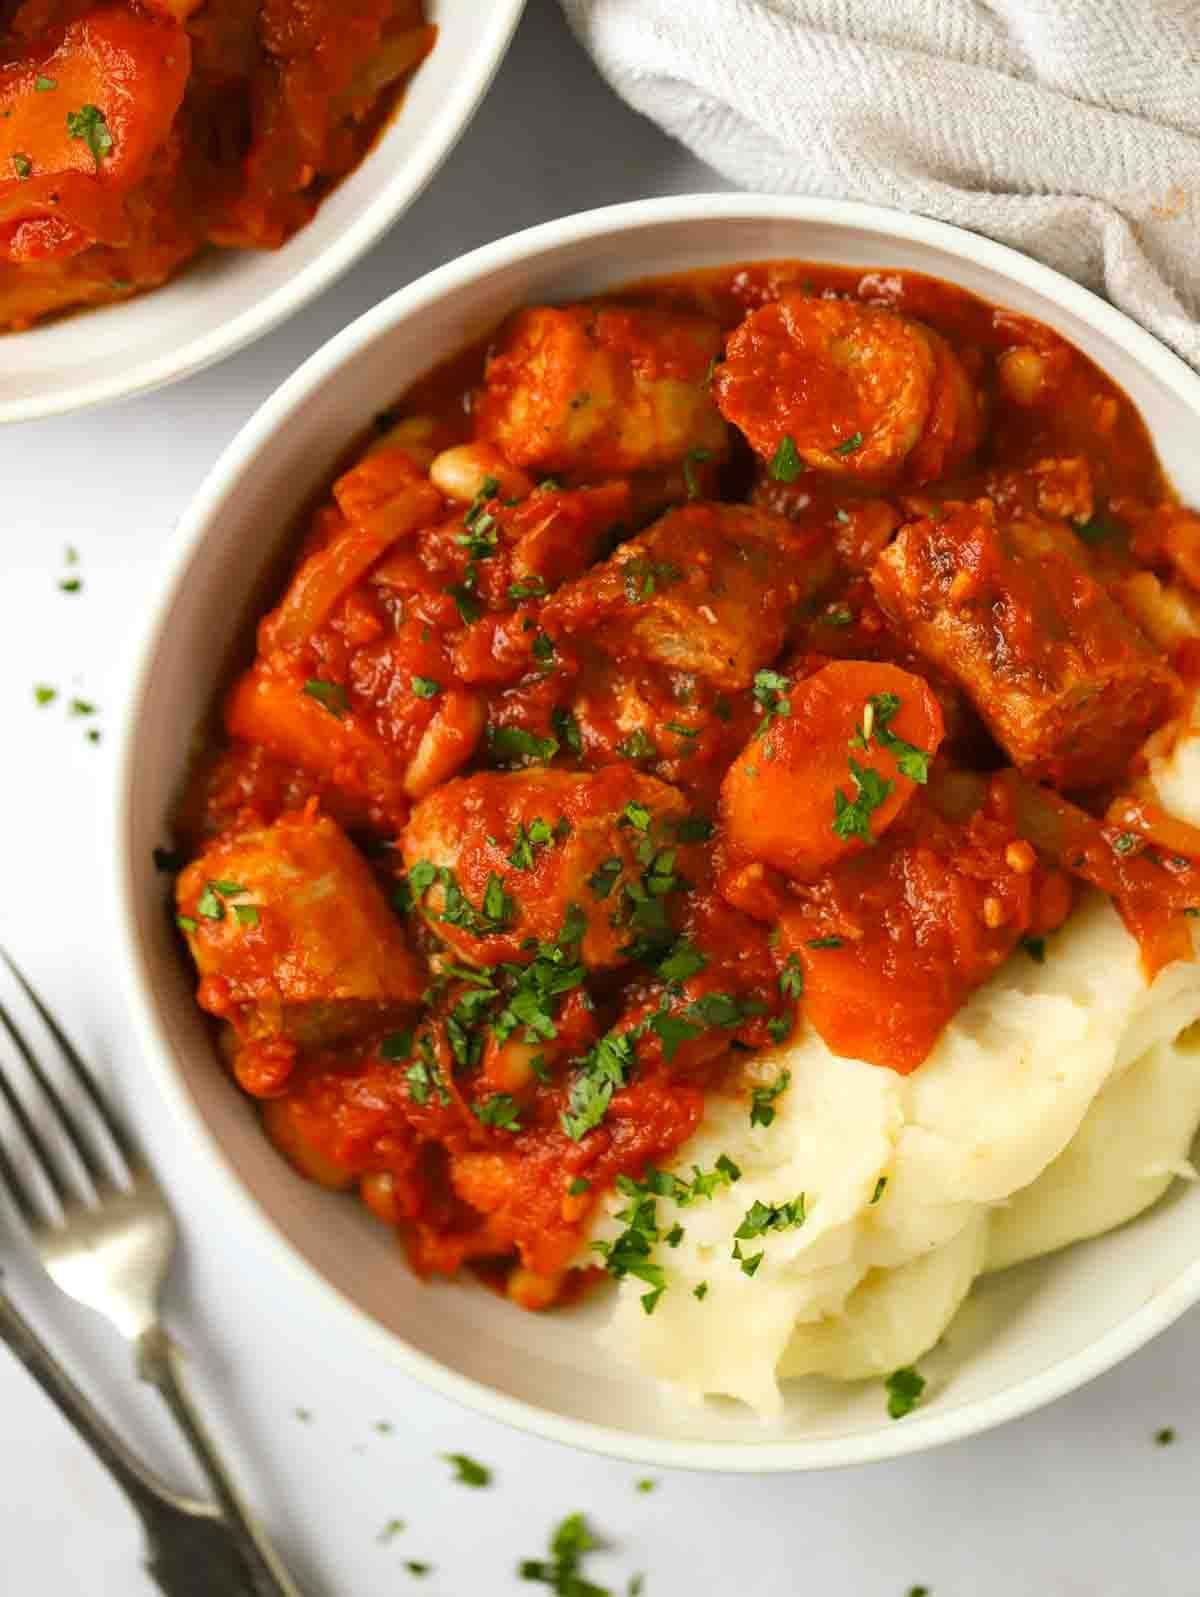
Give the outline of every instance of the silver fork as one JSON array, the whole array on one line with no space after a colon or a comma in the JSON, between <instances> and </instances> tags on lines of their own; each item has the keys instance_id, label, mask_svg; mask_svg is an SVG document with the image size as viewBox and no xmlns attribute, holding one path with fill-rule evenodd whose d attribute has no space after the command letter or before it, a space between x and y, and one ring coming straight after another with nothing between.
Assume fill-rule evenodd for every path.
<instances>
[{"instance_id":1,"label":"silver fork","mask_svg":"<svg viewBox=\"0 0 1200 1597\"><path fill-rule=\"evenodd\" d=\"M159 1391L205 1473L257 1597L301 1597L231 1479L181 1382L179 1353L161 1323L159 1305L175 1240L174 1218L152 1172L111 1110L77 1051L5 951L0 954L53 1041L84 1110L69 1105L6 1008L0 1002L0 1025L36 1086L55 1131L55 1147L39 1129L0 1061L0 1097L24 1146L26 1160L56 1201L49 1203L0 1143L0 1180L24 1222L43 1265L60 1290L106 1317L132 1343L138 1373ZM100 1155L99 1127L107 1134L107 1159ZM72 1171L68 1147L78 1168Z\"/></svg>"}]
</instances>

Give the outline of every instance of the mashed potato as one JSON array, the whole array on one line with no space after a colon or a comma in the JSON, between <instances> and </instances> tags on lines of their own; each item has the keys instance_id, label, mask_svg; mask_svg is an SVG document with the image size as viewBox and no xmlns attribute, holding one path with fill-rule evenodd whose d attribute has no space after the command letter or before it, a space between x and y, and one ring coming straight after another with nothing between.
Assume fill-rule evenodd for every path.
<instances>
[{"instance_id":1,"label":"mashed potato","mask_svg":"<svg viewBox=\"0 0 1200 1597\"><path fill-rule=\"evenodd\" d=\"M643 1282L623 1280L605 1337L614 1353L694 1397L735 1396L768 1416L780 1410L779 1380L815 1373L843 1381L881 1375L913 1362L939 1340L977 1276L1109 1230L1156 1201L1176 1176L1192 1174L1188 1159L1200 1109L1200 963L1172 964L1147 985L1135 943L1106 899L1092 894L1048 942L1043 964L1021 950L960 1010L925 1063L909 1077L832 1054L813 1030L802 1025L788 1044L753 1059L749 1082L767 1083L790 1071L770 1126L750 1126L746 1097L714 1099L674 1169L686 1180L693 1165L709 1171L723 1154L741 1169L741 1178L682 1208L671 1198L658 1198L659 1231L683 1227L675 1245L656 1248L668 1285L650 1315L642 1307ZM1200 825L1200 738L1197 733L1152 769L1161 798L1178 816ZM804 1218L735 1243L735 1234L755 1202L797 1215L802 1194ZM595 1233L606 1240L619 1233L623 1198L614 1196Z\"/></svg>"}]
</instances>

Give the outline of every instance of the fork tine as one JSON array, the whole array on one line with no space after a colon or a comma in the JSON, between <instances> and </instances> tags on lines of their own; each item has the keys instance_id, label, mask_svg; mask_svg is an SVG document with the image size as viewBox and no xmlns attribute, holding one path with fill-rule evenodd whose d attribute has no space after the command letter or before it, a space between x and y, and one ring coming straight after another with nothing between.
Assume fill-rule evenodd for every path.
<instances>
[{"instance_id":1,"label":"fork tine","mask_svg":"<svg viewBox=\"0 0 1200 1597\"><path fill-rule=\"evenodd\" d=\"M54 1040L80 1086L87 1096L95 1112L131 1171L140 1166L142 1161L128 1134L107 1106L88 1068L72 1044L7 951L0 946L0 956Z\"/></svg>"},{"instance_id":2,"label":"fork tine","mask_svg":"<svg viewBox=\"0 0 1200 1597\"><path fill-rule=\"evenodd\" d=\"M41 1223L40 1214L27 1189L8 1157L1 1142L0 1145L0 1184L7 1190L14 1205L31 1231L38 1229Z\"/></svg>"},{"instance_id":3,"label":"fork tine","mask_svg":"<svg viewBox=\"0 0 1200 1597\"><path fill-rule=\"evenodd\" d=\"M59 1201L64 1207L71 1201L72 1195L42 1137L29 1115L21 1099L13 1087L4 1068L0 1062L0 1096L6 1104L26 1142L41 1173ZM6 1014L0 1005L0 1018L8 1025Z\"/></svg>"},{"instance_id":4,"label":"fork tine","mask_svg":"<svg viewBox=\"0 0 1200 1597\"><path fill-rule=\"evenodd\" d=\"M4 1005L0 1002L0 1022L23 1059L30 1074L51 1106L60 1130L70 1143L79 1160L99 1190L112 1185L109 1173L85 1139L53 1083L40 1065L27 1042Z\"/></svg>"}]
</instances>

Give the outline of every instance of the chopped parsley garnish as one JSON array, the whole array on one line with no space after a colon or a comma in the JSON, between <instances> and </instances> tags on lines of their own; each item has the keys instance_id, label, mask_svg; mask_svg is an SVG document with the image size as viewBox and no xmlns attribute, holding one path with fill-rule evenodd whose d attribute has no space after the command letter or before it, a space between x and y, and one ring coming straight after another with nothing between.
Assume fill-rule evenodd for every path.
<instances>
[{"instance_id":1,"label":"chopped parsley garnish","mask_svg":"<svg viewBox=\"0 0 1200 1597\"><path fill-rule=\"evenodd\" d=\"M573 1197L583 1195L590 1191L592 1186L591 1182L585 1178L581 1177L576 1177L569 1184L567 1190L568 1195Z\"/></svg>"},{"instance_id":2,"label":"chopped parsley garnish","mask_svg":"<svg viewBox=\"0 0 1200 1597\"><path fill-rule=\"evenodd\" d=\"M34 699L37 706L42 707L48 706L57 698L58 690L52 686L39 684L34 687Z\"/></svg>"},{"instance_id":3,"label":"chopped parsley garnish","mask_svg":"<svg viewBox=\"0 0 1200 1597\"><path fill-rule=\"evenodd\" d=\"M473 1106L473 1111L482 1124L501 1130L515 1132L520 1129L520 1107L512 1096L506 1093L496 1093L482 1103L478 1103Z\"/></svg>"},{"instance_id":4,"label":"chopped parsley garnish","mask_svg":"<svg viewBox=\"0 0 1200 1597\"><path fill-rule=\"evenodd\" d=\"M651 820L651 812L646 806L635 800L631 800L626 805L621 813L618 824L628 824L636 830L644 832L648 830Z\"/></svg>"},{"instance_id":5,"label":"chopped parsley garnish","mask_svg":"<svg viewBox=\"0 0 1200 1597\"><path fill-rule=\"evenodd\" d=\"M659 1484L657 1480L650 1478L644 1478L638 1480L635 1484L635 1490L640 1494L647 1494L656 1490Z\"/></svg>"},{"instance_id":6,"label":"chopped parsley garnish","mask_svg":"<svg viewBox=\"0 0 1200 1597\"><path fill-rule=\"evenodd\" d=\"M656 757L658 752L655 744L640 727L630 734L616 745L616 752L624 758L636 761Z\"/></svg>"},{"instance_id":7,"label":"chopped parsley garnish","mask_svg":"<svg viewBox=\"0 0 1200 1597\"><path fill-rule=\"evenodd\" d=\"M712 837L714 829L713 823L701 817L684 817L675 824L676 838L682 843L705 841Z\"/></svg>"},{"instance_id":8,"label":"chopped parsley garnish","mask_svg":"<svg viewBox=\"0 0 1200 1597\"><path fill-rule=\"evenodd\" d=\"M103 160L112 150L114 141L104 113L99 107L91 103L87 103L77 111L67 112L66 123L69 136L86 144L94 159L98 170Z\"/></svg>"},{"instance_id":9,"label":"chopped parsley garnish","mask_svg":"<svg viewBox=\"0 0 1200 1597\"><path fill-rule=\"evenodd\" d=\"M260 915L258 907L252 904L234 904L233 909L235 920L241 925L255 927L260 924Z\"/></svg>"},{"instance_id":10,"label":"chopped parsley garnish","mask_svg":"<svg viewBox=\"0 0 1200 1597\"><path fill-rule=\"evenodd\" d=\"M634 1047L630 1035L626 1033L604 1035L582 1058L569 1092L567 1108L561 1116L561 1124L568 1137L577 1142L604 1119L614 1092L625 1083L635 1061Z\"/></svg>"},{"instance_id":11,"label":"chopped parsley garnish","mask_svg":"<svg viewBox=\"0 0 1200 1597\"><path fill-rule=\"evenodd\" d=\"M455 1469L455 1482L473 1488L482 1488L488 1486L492 1479L492 1471L469 1456L461 1453L452 1453L442 1455Z\"/></svg>"},{"instance_id":12,"label":"chopped parsley garnish","mask_svg":"<svg viewBox=\"0 0 1200 1597\"><path fill-rule=\"evenodd\" d=\"M603 900L609 896L623 869L623 862L618 856L610 856L600 864L588 879L587 884L594 897Z\"/></svg>"},{"instance_id":13,"label":"chopped parsley garnish","mask_svg":"<svg viewBox=\"0 0 1200 1597\"><path fill-rule=\"evenodd\" d=\"M1112 839L1111 845L1114 851L1120 855L1128 855L1137 849L1142 840L1137 834L1130 832L1122 832Z\"/></svg>"},{"instance_id":14,"label":"chopped parsley garnish","mask_svg":"<svg viewBox=\"0 0 1200 1597\"><path fill-rule=\"evenodd\" d=\"M887 1412L894 1421L905 1417L917 1407L927 1384L924 1378L912 1367L898 1369L888 1376L884 1384L887 1395Z\"/></svg>"},{"instance_id":15,"label":"chopped parsley garnish","mask_svg":"<svg viewBox=\"0 0 1200 1597\"><path fill-rule=\"evenodd\" d=\"M773 1083L756 1087L752 1090L751 1099L750 1122L751 1126L769 1127L776 1117L774 1102L790 1085L791 1072L785 1069Z\"/></svg>"},{"instance_id":16,"label":"chopped parsley garnish","mask_svg":"<svg viewBox=\"0 0 1200 1597\"><path fill-rule=\"evenodd\" d=\"M496 518L485 510L486 504L496 496L499 490L499 484L496 478L489 476L483 480L480 488L463 518L466 531L458 536L457 541L465 546L473 559L487 559L494 551L497 545Z\"/></svg>"},{"instance_id":17,"label":"chopped parsley garnish","mask_svg":"<svg viewBox=\"0 0 1200 1597\"><path fill-rule=\"evenodd\" d=\"M797 1000L802 996L804 989L804 971L796 955L792 952L787 957L779 977L780 991L785 998Z\"/></svg>"},{"instance_id":18,"label":"chopped parsley garnish","mask_svg":"<svg viewBox=\"0 0 1200 1597\"><path fill-rule=\"evenodd\" d=\"M732 1257L739 1262L742 1272L748 1276L753 1277L761 1264L764 1257L764 1251L748 1256L743 1253L740 1242L735 1242L732 1252Z\"/></svg>"},{"instance_id":19,"label":"chopped parsley garnish","mask_svg":"<svg viewBox=\"0 0 1200 1597\"><path fill-rule=\"evenodd\" d=\"M611 1597L611 1592L585 1579L580 1572L583 1556L600 1545L591 1533L582 1514L576 1513L566 1517L552 1533L549 1560L522 1560L518 1566L518 1575L521 1580L541 1583L548 1586L561 1597Z\"/></svg>"},{"instance_id":20,"label":"chopped parsley garnish","mask_svg":"<svg viewBox=\"0 0 1200 1597\"><path fill-rule=\"evenodd\" d=\"M509 862L516 870L527 871L533 869L537 848L550 845L555 839L555 831L542 817L535 817L527 827L522 823L517 824L513 847L508 857Z\"/></svg>"},{"instance_id":21,"label":"chopped parsley garnish","mask_svg":"<svg viewBox=\"0 0 1200 1597\"><path fill-rule=\"evenodd\" d=\"M385 1060L392 1061L408 1060L411 1056L413 1047L414 1037L412 1030L402 1030L385 1036L380 1043L380 1054Z\"/></svg>"},{"instance_id":22,"label":"chopped parsley garnish","mask_svg":"<svg viewBox=\"0 0 1200 1597\"><path fill-rule=\"evenodd\" d=\"M681 983L705 968L708 962L707 956L692 945L686 937L681 937L675 944L670 953L658 964L658 971L661 978L668 983Z\"/></svg>"},{"instance_id":23,"label":"chopped parsley garnish","mask_svg":"<svg viewBox=\"0 0 1200 1597\"><path fill-rule=\"evenodd\" d=\"M806 946L813 949L835 949L843 946L843 938L836 936L824 936L808 940Z\"/></svg>"},{"instance_id":24,"label":"chopped parsley garnish","mask_svg":"<svg viewBox=\"0 0 1200 1597\"><path fill-rule=\"evenodd\" d=\"M684 739L691 740L699 735L699 729L686 726L678 722L671 721L664 723L665 729Z\"/></svg>"},{"instance_id":25,"label":"chopped parsley garnish","mask_svg":"<svg viewBox=\"0 0 1200 1597\"><path fill-rule=\"evenodd\" d=\"M314 699L336 718L341 719L346 713L348 705L345 689L340 684L320 679L307 679L303 686L303 693Z\"/></svg>"},{"instance_id":26,"label":"chopped parsley garnish","mask_svg":"<svg viewBox=\"0 0 1200 1597\"><path fill-rule=\"evenodd\" d=\"M434 1566L427 1561L413 1560L406 1560L404 1566L407 1572L416 1578L423 1578L433 1571Z\"/></svg>"},{"instance_id":27,"label":"chopped parsley garnish","mask_svg":"<svg viewBox=\"0 0 1200 1597\"><path fill-rule=\"evenodd\" d=\"M785 434L781 440L768 466L769 475L776 481L791 484L801 475L805 467L791 435Z\"/></svg>"},{"instance_id":28,"label":"chopped parsley garnish","mask_svg":"<svg viewBox=\"0 0 1200 1597\"><path fill-rule=\"evenodd\" d=\"M694 1288L692 1295L698 1301L703 1301L707 1295L709 1288L707 1281L702 1281Z\"/></svg>"},{"instance_id":29,"label":"chopped parsley garnish","mask_svg":"<svg viewBox=\"0 0 1200 1597\"><path fill-rule=\"evenodd\" d=\"M786 676L770 670L759 670L754 676L753 697L765 713L755 731L755 737L762 736L774 719L790 716L792 704L786 695L790 686Z\"/></svg>"},{"instance_id":30,"label":"chopped parsley garnish","mask_svg":"<svg viewBox=\"0 0 1200 1597\"><path fill-rule=\"evenodd\" d=\"M546 666L553 661L555 654L554 644L550 637L544 632L538 632L531 645L533 657Z\"/></svg>"},{"instance_id":31,"label":"chopped parsley garnish","mask_svg":"<svg viewBox=\"0 0 1200 1597\"><path fill-rule=\"evenodd\" d=\"M870 1202L871 1206L877 1204L882 1197L887 1187L889 1178L885 1175L881 1175L877 1181Z\"/></svg>"},{"instance_id":32,"label":"chopped parsley garnish","mask_svg":"<svg viewBox=\"0 0 1200 1597\"><path fill-rule=\"evenodd\" d=\"M751 1240L772 1231L781 1231L798 1228L806 1222L807 1214L805 1193L801 1193L797 1198L779 1205L766 1204L757 1199L751 1205L734 1234L737 1240Z\"/></svg>"},{"instance_id":33,"label":"chopped parsley garnish","mask_svg":"<svg viewBox=\"0 0 1200 1597\"><path fill-rule=\"evenodd\" d=\"M460 619L464 625L470 625L479 619L482 614L482 606L475 595L476 573L473 564L468 567L462 583L449 587L446 591L454 600Z\"/></svg>"},{"instance_id":34,"label":"chopped parsley garnish","mask_svg":"<svg viewBox=\"0 0 1200 1597\"><path fill-rule=\"evenodd\" d=\"M687 498L692 501L701 497L701 488L695 473L695 465L708 461L711 457L711 451L703 448L694 448L685 456L683 464L683 474Z\"/></svg>"},{"instance_id":35,"label":"chopped parsley garnish","mask_svg":"<svg viewBox=\"0 0 1200 1597\"><path fill-rule=\"evenodd\" d=\"M405 1530L405 1521L394 1517L383 1526L376 1539L379 1544L387 1544L397 1535Z\"/></svg>"},{"instance_id":36,"label":"chopped parsley garnish","mask_svg":"<svg viewBox=\"0 0 1200 1597\"><path fill-rule=\"evenodd\" d=\"M1044 964L1046 957L1046 939L1042 937L1026 937L1021 940L1022 948L1036 964Z\"/></svg>"},{"instance_id":37,"label":"chopped parsley garnish","mask_svg":"<svg viewBox=\"0 0 1200 1597\"><path fill-rule=\"evenodd\" d=\"M419 675L414 675L411 680L411 688L414 695L423 699L433 699L441 690L441 684L435 680Z\"/></svg>"},{"instance_id":38,"label":"chopped parsley garnish","mask_svg":"<svg viewBox=\"0 0 1200 1597\"><path fill-rule=\"evenodd\" d=\"M1177 1438L1176 1430L1172 1427L1163 1427L1156 1432L1154 1439L1157 1446L1164 1447L1173 1444Z\"/></svg>"},{"instance_id":39,"label":"chopped parsley garnish","mask_svg":"<svg viewBox=\"0 0 1200 1597\"><path fill-rule=\"evenodd\" d=\"M26 154L14 153L11 158L13 169L18 178L24 180L29 178L32 173L32 161Z\"/></svg>"},{"instance_id":40,"label":"chopped parsley garnish","mask_svg":"<svg viewBox=\"0 0 1200 1597\"><path fill-rule=\"evenodd\" d=\"M625 595L630 603L639 604L648 600L657 591L680 579L683 574L679 567L670 562L657 562L643 556L638 556L621 564L621 570Z\"/></svg>"},{"instance_id":41,"label":"chopped parsley garnish","mask_svg":"<svg viewBox=\"0 0 1200 1597\"><path fill-rule=\"evenodd\" d=\"M510 584L508 590L508 596L515 604L530 598L544 598L547 594L547 587L543 578L531 574L521 581Z\"/></svg>"},{"instance_id":42,"label":"chopped parsley garnish","mask_svg":"<svg viewBox=\"0 0 1200 1597\"><path fill-rule=\"evenodd\" d=\"M864 440L864 435L857 431L851 435L833 448L832 453L843 457L855 452L862 447Z\"/></svg>"},{"instance_id":43,"label":"chopped parsley garnish","mask_svg":"<svg viewBox=\"0 0 1200 1597\"><path fill-rule=\"evenodd\" d=\"M75 577L61 579L58 583L58 587L61 592L69 594L77 594L81 592L83 587L82 579Z\"/></svg>"},{"instance_id":44,"label":"chopped parsley garnish","mask_svg":"<svg viewBox=\"0 0 1200 1597\"><path fill-rule=\"evenodd\" d=\"M216 921L224 919L225 909L213 883L209 882L202 891L197 900L196 907L197 913L204 918Z\"/></svg>"},{"instance_id":45,"label":"chopped parsley garnish","mask_svg":"<svg viewBox=\"0 0 1200 1597\"><path fill-rule=\"evenodd\" d=\"M195 933L198 928L198 923L191 917L182 914L176 916L176 922L181 929L188 933Z\"/></svg>"},{"instance_id":46,"label":"chopped parsley garnish","mask_svg":"<svg viewBox=\"0 0 1200 1597\"><path fill-rule=\"evenodd\" d=\"M500 968L512 985L504 1004L492 1022L492 1030L498 1041L503 1042L523 1027L523 1040L530 1043L557 1037L555 1017L560 997L583 984L587 972L578 957L578 945L586 929L586 919L576 905L570 904L558 937L553 943L537 942L535 957L528 965L506 965Z\"/></svg>"},{"instance_id":47,"label":"chopped parsley garnish","mask_svg":"<svg viewBox=\"0 0 1200 1597\"><path fill-rule=\"evenodd\" d=\"M530 763L545 763L553 759L559 748L559 741L554 736L541 737L522 728L510 726L488 728L488 743L494 756L501 761L519 760Z\"/></svg>"},{"instance_id":48,"label":"chopped parsley garnish","mask_svg":"<svg viewBox=\"0 0 1200 1597\"><path fill-rule=\"evenodd\" d=\"M902 774L918 784L926 784L928 780L930 755L892 732L889 725L901 707L901 700L897 695L887 692L871 696L864 710L862 726L851 740L851 747L865 749L873 737L880 747L892 753Z\"/></svg>"},{"instance_id":49,"label":"chopped parsley garnish","mask_svg":"<svg viewBox=\"0 0 1200 1597\"><path fill-rule=\"evenodd\" d=\"M97 706L92 702L74 696L69 702L68 713L74 717L89 717L97 714Z\"/></svg>"},{"instance_id":50,"label":"chopped parsley garnish","mask_svg":"<svg viewBox=\"0 0 1200 1597\"><path fill-rule=\"evenodd\" d=\"M890 779L881 778L873 768L863 766L850 755L847 762L856 788L855 798L851 801L840 787L834 791L834 816L831 826L832 831L845 841L858 837L868 843L874 843L875 839L870 823L870 817L886 800L895 787Z\"/></svg>"},{"instance_id":51,"label":"chopped parsley garnish","mask_svg":"<svg viewBox=\"0 0 1200 1597\"><path fill-rule=\"evenodd\" d=\"M410 1096L416 1104L423 1107L429 1103L431 1092L436 1092L439 1101L444 1105L451 1103L451 1095L445 1084L435 1056L432 1039L426 1034L421 1037L418 1046L421 1057L409 1067L405 1074Z\"/></svg>"},{"instance_id":52,"label":"chopped parsley garnish","mask_svg":"<svg viewBox=\"0 0 1200 1597\"><path fill-rule=\"evenodd\" d=\"M583 753L582 734L573 711L566 707L556 707L551 713L551 723L562 746L578 756Z\"/></svg>"},{"instance_id":53,"label":"chopped parsley garnish","mask_svg":"<svg viewBox=\"0 0 1200 1597\"><path fill-rule=\"evenodd\" d=\"M57 80L44 74L39 74L35 79L35 91L41 93L50 92L56 89L58 86Z\"/></svg>"},{"instance_id":54,"label":"chopped parsley garnish","mask_svg":"<svg viewBox=\"0 0 1200 1597\"><path fill-rule=\"evenodd\" d=\"M848 607L841 605L832 606L819 615L816 619L819 624L837 627L843 627L851 625L854 620L854 614Z\"/></svg>"},{"instance_id":55,"label":"chopped parsley garnish","mask_svg":"<svg viewBox=\"0 0 1200 1597\"><path fill-rule=\"evenodd\" d=\"M1097 512L1084 523L1076 525L1074 529L1078 537L1090 547L1122 536L1122 527L1103 512Z\"/></svg>"}]
</instances>

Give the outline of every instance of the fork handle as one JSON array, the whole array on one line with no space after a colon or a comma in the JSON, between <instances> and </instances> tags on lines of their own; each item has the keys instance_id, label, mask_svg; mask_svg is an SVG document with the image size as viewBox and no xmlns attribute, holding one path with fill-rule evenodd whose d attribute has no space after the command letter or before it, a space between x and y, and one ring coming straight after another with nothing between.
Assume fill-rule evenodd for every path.
<instances>
[{"instance_id":1,"label":"fork handle","mask_svg":"<svg viewBox=\"0 0 1200 1597\"><path fill-rule=\"evenodd\" d=\"M139 1375L156 1387L188 1442L209 1481L224 1518L251 1573L256 1597L302 1597L235 1485L182 1381L180 1351L160 1324L152 1325L140 1335L135 1346Z\"/></svg>"},{"instance_id":2,"label":"fork handle","mask_svg":"<svg viewBox=\"0 0 1200 1597\"><path fill-rule=\"evenodd\" d=\"M240 1550L234 1545L229 1529L214 1508L174 1493L157 1480L124 1444L4 1292L0 1291L0 1337L122 1489L143 1523L149 1554L146 1569L167 1597L232 1597L250 1594L249 1577Z\"/></svg>"}]
</instances>

